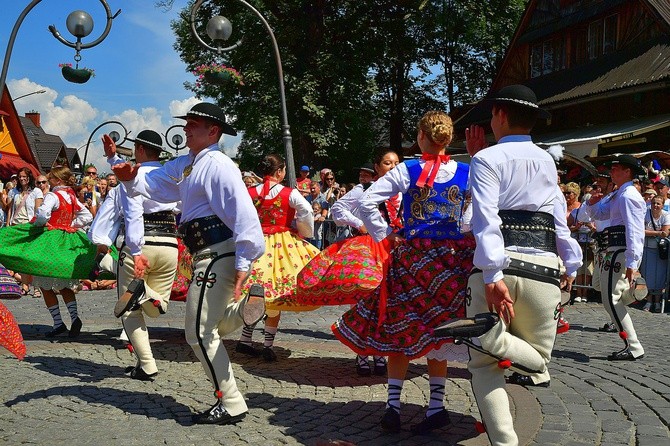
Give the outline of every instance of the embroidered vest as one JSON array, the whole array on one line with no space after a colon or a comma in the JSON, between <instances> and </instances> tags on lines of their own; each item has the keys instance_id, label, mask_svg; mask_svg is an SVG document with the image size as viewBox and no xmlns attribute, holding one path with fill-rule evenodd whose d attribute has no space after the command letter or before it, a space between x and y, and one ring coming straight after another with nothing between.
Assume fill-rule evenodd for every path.
<instances>
[{"instance_id":1,"label":"embroidered vest","mask_svg":"<svg viewBox=\"0 0 670 446\"><path fill-rule=\"evenodd\" d=\"M264 234L269 234L289 230L295 215L295 209L291 208L289 204L289 199L292 189L288 187L283 188L276 197L269 199L260 197L256 188L254 187L248 189L252 199L256 207Z\"/></svg>"},{"instance_id":2,"label":"embroidered vest","mask_svg":"<svg viewBox=\"0 0 670 446\"><path fill-rule=\"evenodd\" d=\"M59 200L59 208L54 210L53 211L49 220L48 223L51 228L60 229L71 229L75 213L75 207L77 199L72 188L68 188L53 192ZM61 192L67 193L72 203L67 202Z\"/></svg>"},{"instance_id":3,"label":"embroidered vest","mask_svg":"<svg viewBox=\"0 0 670 446\"><path fill-rule=\"evenodd\" d=\"M420 238L443 239L461 239L464 235L460 232L461 218L469 172L469 165L458 162L454 177L446 183L435 183L432 188L419 188L415 185L422 171L419 160L409 160L406 164L410 177L410 186L403 199L404 234L407 239Z\"/></svg>"}]
</instances>

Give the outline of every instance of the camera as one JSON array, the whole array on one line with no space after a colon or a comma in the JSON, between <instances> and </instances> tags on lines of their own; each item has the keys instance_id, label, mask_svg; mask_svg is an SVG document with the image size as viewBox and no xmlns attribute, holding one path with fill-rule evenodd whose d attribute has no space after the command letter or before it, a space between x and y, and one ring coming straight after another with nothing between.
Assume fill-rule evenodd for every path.
<instances>
[{"instance_id":1,"label":"camera","mask_svg":"<svg viewBox=\"0 0 670 446\"><path fill-rule=\"evenodd\" d=\"M93 193L91 192L85 192L84 195L84 199L85 201L93 198Z\"/></svg>"}]
</instances>

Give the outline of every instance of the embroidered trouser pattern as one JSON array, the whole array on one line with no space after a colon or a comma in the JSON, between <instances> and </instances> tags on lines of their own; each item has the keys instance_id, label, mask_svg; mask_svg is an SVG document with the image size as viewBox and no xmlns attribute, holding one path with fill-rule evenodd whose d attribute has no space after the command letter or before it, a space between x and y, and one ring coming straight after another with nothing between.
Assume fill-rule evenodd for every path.
<instances>
[{"instance_id":1,"label":"embroidered trouser pattern","mask_svg":"<svg viewBox=\"0 0 670 446\"><path fill-rule=\"evenodd\" d=\"M541 382L549 379L546 365L550 360L556 334L558 310L561 299L560 289L556 284L510 275L505 275L504 281L514 302L515 317L508 327L501 321L484 335L479 338L483 349L498 357L505 358L530 369L540 371L535 376ZM504 370L498 367L498 360L486 354L470 349L470 360L468 367L472 375L472 388L491 444L495 446L506 445L517 445L518 441L509 407L509 402L505 387ZM469 282L470 300L467 310L468 317L489 311L486 301L482 273L477 273L470 276ZM528 263L559 269L559 262L557 258L528 255L506 252L512 257Z\"/></svg>"},{"instance_id":2,"label":"embroidered trouser pattern","mask_svg":"<svg viewBox=\"0 0 670 446\"><path fill-rule=\"evenodd\" d=\"M220 400L230 415L235 416L247 411L247 405L237 386L228 354L221 338L239 328L243 323L242 317L243 299L238 302L233 301L235 274L235 246L232 238L193 253L193 280L189 288L186 305L185 326L186 340L200 361L207 376L214 387L215 392L220 392Z\"/></svg>"},{"instance_id":3,"label":"embroidered trouser pattern","mask_svg":"<svg viewBox=\"0 0 670 446\"><path fill-rule=\"evenodd\" d=\"M146 291L144 301L138 310L130 311L121 316L121 321L138 360L138 365L148 374L152 374L158 371L151 347L144 315L154 318L167 311L168 304L177 268L177 240L173 237L146 236L142 251L149 261L149 266L144 277ZM134 259L128 247L124 246L121 250L117 276L117 292L119 296L126 292L128 286L134 278ZM159 301L160 309L154 306L153 301Z\"/></svg>"}]
</instances>

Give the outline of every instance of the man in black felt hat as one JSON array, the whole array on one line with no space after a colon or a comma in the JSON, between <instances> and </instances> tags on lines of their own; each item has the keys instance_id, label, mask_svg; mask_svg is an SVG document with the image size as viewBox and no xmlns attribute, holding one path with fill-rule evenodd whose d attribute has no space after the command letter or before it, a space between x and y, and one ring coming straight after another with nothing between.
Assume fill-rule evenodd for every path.
<instances>
[{"instance_id":1,"label":"man in black felt hat","mask_svg":"<svg viewBox=\"0 0 670 446\"><path fill-rule=\"evenodd\" d=\"M260 320L265 311L263 290L253 286L246 297L242 298L242 287L250 271L251 264L264 253L265 243L257 213L238 168L233 161L219 149L218 142L223 134L236 135L235 130L227 123L224 112L217 105L203 102L192 107L187 114L177 118L187 120L184 130L189 153L172 160L142 177L137 175L137 167L125 163L113 166L113 170L126 187L130 196L141 194L160 202L182 201L182 213L179 231L193 258L193 280L189 286L185 320L185 333L187 341L200 361L214 389L216 403L209 409L192 417L195 424L233 424L244 418L248 410L246 403L236 384L229 358L222 337L245 324L250 326Z\"/></svg>"},{"instance_id":2,"label":"man in black felt hat","mask_svg":"<svg viewBox=\"0 0 670 446\"><path fill-rule=\"evenodd\" d=\"M538 118L545 118L550 115L538 106L534 92L521 84L504 87L488 100L492 109L491 127L498 143L481 151L485 144L483 128L474 126L466 131L466 142L471 155L470 178L473 211L472 228L477 244L474 256L474 269L468 283L470 294L466 319L452 321L434 330L437 336L452 336L463 339L471 348L468 367L472 375L472 387L491 445L518 445L505 386L504 367L511 367L516 371L548 381L547 365L550 360L557 328L557 317L561 301L561 287L568 290L582 261L582 252L576 240L571 237L565 217L564 201L557 183L556 164L549 153L532 143L529 133ZM559 255L567 272L562 276Z\"/></svg>"},{"instance_id":3,"label":"man in black felt hat","mask_svg":"<svg viewBox=\"0 0 670 446\"><path fill-rule=\"evenodd\" d=\"M644 239L646 203L631 181L638 176L646 173L639 160L631 155L620 155L607 162L611 167L610 175L613 183L619 188L616 192L604 198L602 193L593 194L586 208L587 212L595 219L608 220L608 227L603 230L603 241L606 251L603 261L600 266L600 289L604 308L610 316L624 344L624 348L609 355L608 359L614 361L624 360L631 361L643 358L644 350L637 337L631 318L625 306L636 300L641 300L647 294L644 279L637 277L638 269L642 259Z\"/></svg>"},{"instance_id":4,"label":"man in black felt hat","mask_svg":"<svg viewBox=\"0 0 670 446\"><path fill-rule=\"evenodd\" d=\"M119 298L114 309L115 316L120 318L137 361L135 365L126 369L131 378L146 381L153 381L158 372L157 366L151 348L144 316L157 317L166 312L177 267L177 233L175 213L178 202L159 202L139 195L130 197L125 187L121 186L111 190L110 195L100 208L90 231L92 242L107 246L116 240L112 228L123 223L124 233L123 244L120 249L117 271ZM139 178L161 167L160 156L164 150L162 136L153 130L143 130L133 139L135 158L141 165L138 171ZM103 144L111 166L122 161L116 153L117 147L109 135L103 135Z\"/></svg>"}]
</instances>

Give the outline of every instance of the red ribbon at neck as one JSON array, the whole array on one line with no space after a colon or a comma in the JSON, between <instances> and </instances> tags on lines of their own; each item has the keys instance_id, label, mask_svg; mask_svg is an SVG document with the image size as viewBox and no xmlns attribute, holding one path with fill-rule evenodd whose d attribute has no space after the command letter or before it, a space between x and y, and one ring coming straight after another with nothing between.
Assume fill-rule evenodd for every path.
<instances>
[{"instance_id":1,"label":"red ribbon at neck","mask_svg":"<svg viewBox=\"0 0 670 446\"><path fill-rule=\"evenodd\" d=\"M270 190L270 182L272 178L269 176L264 176L263 181L264 179L263 187L259 196L261 200L265 199L268 194Z\"/></svg>"},{"instance_id":2,"label":"red ribbon at neck","mask_svg":"<svg viewBox=\"0 0 670 446\"><path fill-rule=\"evenodd\" d=\"M426 162L416 184L420 188L425 186L432 187L435 179L439 170L440 164L446 163L450 161L450 155L437 155L424 153L421 158L426 161Z\"/></svg>"}]
</instances>

